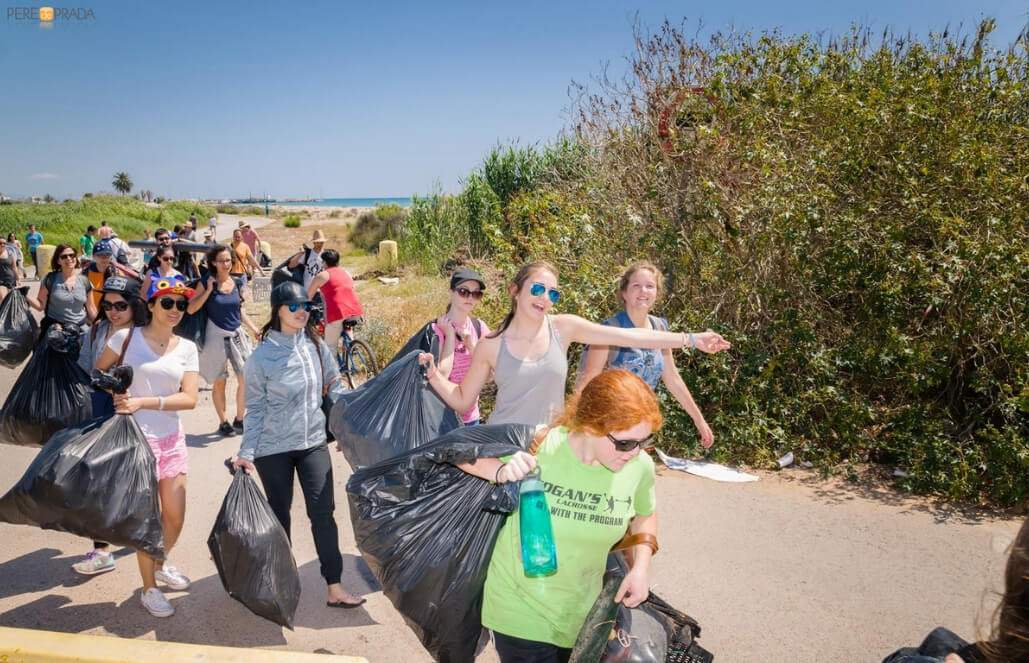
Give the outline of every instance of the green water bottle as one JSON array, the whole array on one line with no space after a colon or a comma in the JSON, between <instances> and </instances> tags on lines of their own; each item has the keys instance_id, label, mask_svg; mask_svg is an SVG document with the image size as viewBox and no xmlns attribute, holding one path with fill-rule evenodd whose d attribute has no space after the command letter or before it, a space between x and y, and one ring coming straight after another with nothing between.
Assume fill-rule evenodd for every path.
<instances>
[{"instance_id":1,"label":"green water bottle","mask_svg":"<svg viewBox=\"0 0 1029 663\"><path fill-rule=\"evenodd\" d=\"M519 516L523 569L526 577L544 577L552 575L557 571L556 549L554 541L549 508L546 501L543 483L538 472L526 474L520 485Z\"/></svg>"}]
</instances>

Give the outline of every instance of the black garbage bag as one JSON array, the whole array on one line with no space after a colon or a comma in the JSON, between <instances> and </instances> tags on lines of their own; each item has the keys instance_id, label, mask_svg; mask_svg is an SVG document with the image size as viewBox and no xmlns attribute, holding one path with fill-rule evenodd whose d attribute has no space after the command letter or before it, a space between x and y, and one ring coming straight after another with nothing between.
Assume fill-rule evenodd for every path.
<instances>
[{"instance_id":1,"label":"black garbage bag","mask_svg":"<svg viewBox=\"0 0 1029 663\"><path fill-rule=\"evenodd\" d=\"M496 537L505 518L517 505L517 484L497 485L465 473L454 465L479 459L504 456L529 447L533 439L534 427L514 424L477 426L458 429L425 446L355 472L346 485L356 544L385 593L433 657L443 663L472 661L481 629L480 612L485 578Z\"/></svg>"},{"instance_id":2,"label":"black garbage bag","mask_svg":"<svg viewBox=\"0 0 1029 663\"><path fill-rule=\"evenodd\" d=\"M201 307L196 313L183 313L181 320L175 327L173 331L177 335L193 342L197 345L198 349L202 349L204 344L206 333L206 329L208 318L205 308ZM195 288L200 279L197 279L188 283L188 287Z\"/></svg>"},{"instance_id":3,"label":"black garbage bag","mask_svg":"<svg viewBox=\"0 0 1029 663\"><path fill-rule=\"evenodd\" d=\"M355 390L345 392L337 399L330 413L329 426L350 465L355 468L371 465L419 447L440 436L463 426L460 416L444 403L424 378L418 360L418 352L413 352L400 361L393 363L376 376Z\"/></svg>"},{"instance_id":4,"label":"black garbage bag","mask_svg":"<svg viewBox=\"0 0 1029 663\"><path fill-rule=\"evenodd\" d=\"M438 362L440 351L440 344L438 335L434 331L432 327L436 320L431 320L421 327L416 333L411 336L405 344L390 360L387 364L386 368L415 351L422 352L431 352Z\"/></svg>"},{"instance_id":5,"label":"black garbage bag","mask_svg":"<svg viewBox=\"0 0 1029 663\"><path fill-rule=\"evenodd\" d=\"M613 600L628 570L623 554L617 552L609 554L602 589L586 619L573 648L569 663L663 663L668 660L677 663L711 663L714 657L696 642L701 630L696 620L677 610L653 593L637 607L629 608Z\"/></svg>"},{"instance_id":6,"label":"black garbage bag","mask_svg":"<svg viewBox=\"0 0 1029 663\"><path fill-rule=\"evenodd\" d=\"M25 365L0 410L0 442L22 446L43 446L58 430L87 421L92 418L92 402L89 376L77 364L78 333L71 341L71 335L51 327L36 346L32 357Z\"/></svg>"},{"instance_id":7,"label":"black garbage bag","mask_svg":"<svg viewBox=\"0 0 1029 663\"><path fill-rule=\"evenodd\" d=\"M229 594L255 614L292 630L301 590L299 575L287 535L255 482L246 472L236 471L208 539L208 545L224 588Z\"/></svg>"},{"instance_id":8,"label":"black garbage bag","mask_svg":"<svg viewBox=\"0 0 1029 663\"><path fill-rule=\"evenodd\" d=\"M158 484L154 457L138 425L131 415L118 414L106 419L95 419L84 424L64 429L54 435L36 457L17 484L0 499L0 521L67 532L87 538L135 548L159 559L164 559L163 533L158 501Z\"/></svg>"},{"instance_id":9,"label":"black garbage bag","mask_svg":"<svg viewBox=\"0 0 1029 663\"><path fill-rule=\"evenodd\" d=\"M26 295L28 286L12 289L0 304L0 364L9 368L15 368L29 356L37 340L39 333L38 324L32 314Z\"/></svg>"}]
</instances>

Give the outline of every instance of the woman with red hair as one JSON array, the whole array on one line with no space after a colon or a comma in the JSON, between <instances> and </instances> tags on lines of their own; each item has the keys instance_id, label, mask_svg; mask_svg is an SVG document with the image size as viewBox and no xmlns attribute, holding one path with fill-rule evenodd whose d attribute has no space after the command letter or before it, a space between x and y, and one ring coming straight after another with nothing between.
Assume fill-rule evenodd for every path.
<instances>
[{"instance_id":1,"label":"woman with red hair","mask_svg":"<svg viewBox=\"0 0 1029 663\"><path fill-rule=\"evenodd\" d=\"M499 483L519 481L532 470L540 471L551 513L558 564L557 573L545 578L528 578L522 571L519 518L507 518L493 549L485 585L481 623L491 629L501 663L528 661L566 661L593 602L600 591L608 552L629 529L638 543L631 548L633 563L614 599L634 608L646 599L649 593L648 572L651 558L657 549L657 524L653 461L642 451L663 423L654 392L640 378L625 370L610 370L595 377L569 403L550 429L541 429L535 455L521 451L505 459L484 459L460 466L463 471Z\"/></svg>"}]
</instances>

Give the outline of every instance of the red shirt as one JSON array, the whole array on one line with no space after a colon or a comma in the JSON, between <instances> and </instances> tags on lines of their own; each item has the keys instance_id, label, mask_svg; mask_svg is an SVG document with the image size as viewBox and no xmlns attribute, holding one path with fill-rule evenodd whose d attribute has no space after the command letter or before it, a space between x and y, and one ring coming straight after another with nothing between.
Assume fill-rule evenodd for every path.
<instances>
[{"instance_id":1,"label":"red shirt","mask_svg":"<svg viewBox=\"0 0 1029 663\"><path fill-rule=\"evenodd\" d=\"M355 293L353 280L344 268L333 267L326 270L329 275L328 281L319 289L325 299L326 305L326 322L331 323L349 317L362 315L362 306Z\"/></svg>"}]
</instances>

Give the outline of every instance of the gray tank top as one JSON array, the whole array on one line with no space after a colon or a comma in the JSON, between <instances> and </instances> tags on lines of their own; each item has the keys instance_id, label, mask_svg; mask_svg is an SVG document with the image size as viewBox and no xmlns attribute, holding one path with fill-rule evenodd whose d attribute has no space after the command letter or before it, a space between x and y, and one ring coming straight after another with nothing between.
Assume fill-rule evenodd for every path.
<instances>
[{"instance_id":1,"label":"gray tank top","mask_svg":"<svg viewBox=\"0 0 1029 663\"><path fill-rule=\"evenodd\" d=\"M492 424L509 424L513 423L531 425L548 424L559 414L564 404L565 386L568 369L567 357L562 348L559 336L551 318L547 316L546 321L550 330L550 343L544 355L536 360L520 360L509 353L503 334L494 375L494 381L498 389L495 407L487 423Z\"/></svg>"}]
</instances>

